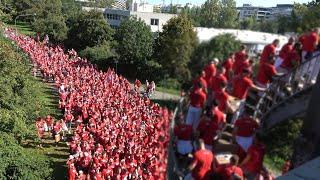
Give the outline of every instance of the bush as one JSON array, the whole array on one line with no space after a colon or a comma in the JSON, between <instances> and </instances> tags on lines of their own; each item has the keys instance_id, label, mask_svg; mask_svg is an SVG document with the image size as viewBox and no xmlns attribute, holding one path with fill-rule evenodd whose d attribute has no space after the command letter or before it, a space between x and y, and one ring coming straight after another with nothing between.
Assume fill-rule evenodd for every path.
<instances>
[{"instance_id":1,"label":"bush","mask_svg":"<svg viewBox=\"0 0 320 180\"><path fill-rule=\"evenodd\" d=\"M158 86L169 89L174 89L179 90L181 87L181 85L177 79L169 78L168 79L164 79L159 82L158 85Z\"/></svg>"}]
</instances>

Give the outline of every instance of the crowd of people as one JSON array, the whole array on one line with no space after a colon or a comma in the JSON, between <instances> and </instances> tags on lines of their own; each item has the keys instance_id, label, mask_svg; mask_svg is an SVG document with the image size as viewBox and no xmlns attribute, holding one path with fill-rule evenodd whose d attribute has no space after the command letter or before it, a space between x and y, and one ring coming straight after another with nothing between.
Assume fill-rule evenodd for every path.
<instances>
[{"instance_id":1,"label":"crowd of people","mask_svg":"<svg viewBox=\"0 0 320 180\"><path fill-rule=\"evenodd\" d=\"M231 54L224 62L219 63L219 60L215 59L205 66L198 77L193 80L193 85L190 91L189 98L190 102L186 115L180 114L176 120L177 122L174 131L176 138L176 144L177 152L179 157L188 157L192 156L193 158L188 168L190 173L185 176L185 179L237 179L246 179L253 180L263 176L266 179L272 179L271 175L263 166L263 162L265 151L265 146L262 142L258 131L260 127L260 123L258 119L254 119L245 105L246 98L249 90L257 91L257 95L262 95L270 86L274 78L288 74L296 67L310 59L316 60L310 57L316 55L320 40L319 35L319 29L315 28L297 38L291 37L287 43L280 49L279 56L276 51L280 42L276 38L272 43L265 46L260 56L259 62L256 62L258 67L256 75L253 72L255 62L248 57L246 45L242 45L239 51ZM237 146L237 150L230 160L230 164L225 166L217 166L217 162L215 156L215 144L226 127L227 122L233 127L233 136L232 140ZM310 74L311 70L302 68L298 78L302 79L309 75L314 80L317 76L318 71L314 74ZM320 63L310 62L318 66Z\"/></svg>"},{"instance_id":2,"label":"crowd of people","mask_svg":"<svg viewBox=\"0 0 320 180\"><path fill-rule=\"evenodd\" d=\"M58 46L50 46L45 42L39 42L29 37L17 34L11 29L6 29L5 35L12 40L26 53L41 72L45 79L54 81L59 92L59 106L64 114L63 120L55 122L60 123L65 122L67 129L74 127L72 139L68 142L70 149L70 156L67 162L68 168L68 180L103 179L166 179L167 150L169 135L169 122L172 116L171 112L150 101L147 97L142 98L139 93L132 88L129 82L123 77L117 75L114 71L110 69L106 72L99 71L95 66L91 64L85 59L78 57L76 52L72 50L65 53L63 49ZM40 118L36 121L39 137L43 138L43 132L51 128L54 136L58 134L62 127L47 121L48 117L46 119Z\"/></svg>"}]
</instances>

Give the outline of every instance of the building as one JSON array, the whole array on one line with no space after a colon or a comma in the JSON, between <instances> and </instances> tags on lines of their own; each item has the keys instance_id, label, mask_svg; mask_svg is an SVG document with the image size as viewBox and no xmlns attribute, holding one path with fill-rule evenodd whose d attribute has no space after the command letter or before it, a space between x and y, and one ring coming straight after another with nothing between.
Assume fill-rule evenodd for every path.
<instances>
[{"instance_id":1,"label":"building","mask_svg":"<svg viewBox=\"0 0 320 180\"><path fill-rule=\"evenodd\" d=\"M271 17L272 13L272 8L268 8L252 6L251 4L244 4L243 7L238 7L237 9L239 13L239 20L243 20L251 17L255 17L257 21L260 21L264 19L269 19Z\"/></svg>"},{"instance_id":2,"label":"building","mask_svg":"<svg viewBox=\"0 0 320 180\"><path fill-rule=\"evenodd\" d=\"M256 54L261 53L265 45L272 43L273 40L278 39L280 40L280 45L277 51L279 51L282 46L286 43L288 42L288 37L286 36L275 34L259 32L247 30L227 29L205 28L200 27L196 27L195 29L197 33L198 38L200 42L208 41L215 37L216 36L226 34L231 34L235 36L237 40L246 45L247 45L249 51L249 55L251 56L255 56Z\"/></svg>"},{"instance_id":3,"label":"building","mask_svg":"<svg viewBox=\"0 0 320 180\"><path fill-rule=\"evenodd\" d=\"M273 20L280 16L290 16L294 6L291 4L277 4L277 6L268 8L262 7L253 6L250 4L243 4L243 6L237 8L239 15L238 15L240 21L246 19L250 17L256 17L257 22L258 21L265 20Z\"/></svg>"},{"instance_id":4,"label":"building","mask_svg":"<svg viewBox=\"0 0 320 180\"><path fill-rule=\"evenodd\" d=\"M167 21L176 16L176 15L172 14L160 13L154 13L153 10L153 5L152 5L145 3L133 3L129 10L111 9L105 9L104 14L104 15L111 27L115 28L119 27L122 19L128 18L131 16L135 17L142 20L148 25L151 27L151 31L154 32L162 32L163 24L164 26L167 22Z\"/></svg>"}]
</instances>

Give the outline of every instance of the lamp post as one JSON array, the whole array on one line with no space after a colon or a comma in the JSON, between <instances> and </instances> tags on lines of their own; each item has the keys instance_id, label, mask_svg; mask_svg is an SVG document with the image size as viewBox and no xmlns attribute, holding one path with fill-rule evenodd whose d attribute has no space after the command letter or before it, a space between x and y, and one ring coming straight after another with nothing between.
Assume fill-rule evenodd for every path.
<instances>
[{"instance_id":1,"label":"lamp post","mask_svg":"<svg viewBox=\"0 0 320 180\"><path fill-rule=\"evenodd\" d=\"M15 21L15 28L17 34L17 28L16 23L18 18L21 17L32 16L36 16L36 13L32 14L23 14L16 16Z\"/></svg>"}]
</instances>

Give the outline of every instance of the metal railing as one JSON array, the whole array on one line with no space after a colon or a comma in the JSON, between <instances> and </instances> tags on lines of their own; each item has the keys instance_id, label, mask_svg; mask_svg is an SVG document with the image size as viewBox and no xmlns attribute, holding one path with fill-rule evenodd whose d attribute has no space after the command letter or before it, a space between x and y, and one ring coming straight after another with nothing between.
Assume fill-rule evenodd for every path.
<instances>
[{"instance_id":1,"label":"metal railing","mask_svg":"<svg viewBox=\"0 0 320 180\"><path fill-rule=\"evenodd\" d=\"M265 122L265 117L276 108L281 105L285 103L290 99L295 97L295 95L299 94L306 90L310 89L315 83L320 69L320 53L318 50L314 56L304 62L298 66L287 73L279 77L275 78L268 88L263 94L254 108L254 115L253 113L254 118L260 119L262 124L266 123Z\"/></svg>"}]
</instances>

